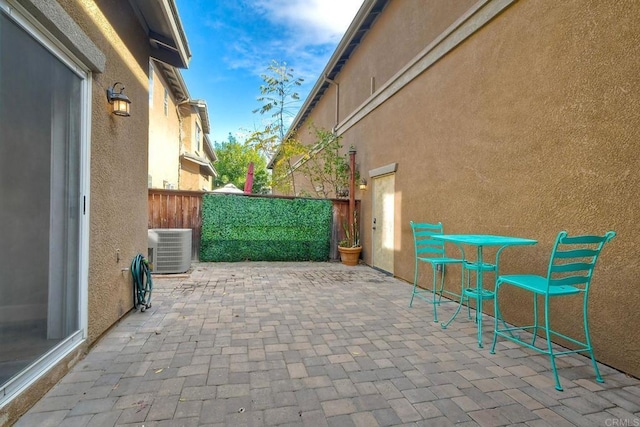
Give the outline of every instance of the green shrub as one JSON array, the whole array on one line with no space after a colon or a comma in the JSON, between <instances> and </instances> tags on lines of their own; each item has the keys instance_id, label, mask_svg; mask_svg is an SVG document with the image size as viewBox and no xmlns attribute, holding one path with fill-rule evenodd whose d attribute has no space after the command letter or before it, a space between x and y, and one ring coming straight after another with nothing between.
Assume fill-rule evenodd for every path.
<instances>
[{"instance_id":1,"label":"green shrub","mask_svg":"<svg viewBox=\"0 0 640 427\"><path fill-rule=\"evenodd\" d=\"M259 261L325 261L329 259L332 212L332 202L328 200L264 198L213 194L204 194L202 202L202 230L200 256L200 261L242 261L246 260Z\"/></svg>"}]
</instances>

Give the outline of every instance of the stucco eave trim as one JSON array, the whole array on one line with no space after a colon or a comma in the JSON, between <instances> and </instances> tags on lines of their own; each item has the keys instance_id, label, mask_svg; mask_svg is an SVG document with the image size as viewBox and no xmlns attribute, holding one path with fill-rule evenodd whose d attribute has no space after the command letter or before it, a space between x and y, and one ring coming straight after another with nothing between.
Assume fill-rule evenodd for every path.
<instances>
[{"instance_id":1,"label":"stucco eave trim","mask_svg":"<svg viewBox=\"0 0 640 427\"><path fill-rule=\"evenodd\" d=\"M27 12L59 42L63 47L67 49L90 70L93 72L101 73L105 70L106 62L106 57L103 53L82 30L77 24L55 0L12 0L16 4L20 6Z\"/></svg>"},{"instance_id":2,"label":"stucco eave trim","mask_svg":"<svg viewBox=\"0 0 640 427\"><path fill-rule=\"evenodd\" d=\"M337 134L341 135L394 95L469 37L484 26L496 16L517 0L479 0L479 1L409 62L382 86L379 91L371 96L351 113L336 127Z\"/></svg>"},{"instance_id":3,"label":"stucco eave trim","mask_svg":"<svg viewBox=\"0 0 640 427\"><path fill-rule=\"evenodd\" d=\"M395 173L397 170L398 163L392 163L387 165L373 169L368 172L370 178L378 177L379 176L386 175L391 173Z\"/></svg>"}]
</instances>

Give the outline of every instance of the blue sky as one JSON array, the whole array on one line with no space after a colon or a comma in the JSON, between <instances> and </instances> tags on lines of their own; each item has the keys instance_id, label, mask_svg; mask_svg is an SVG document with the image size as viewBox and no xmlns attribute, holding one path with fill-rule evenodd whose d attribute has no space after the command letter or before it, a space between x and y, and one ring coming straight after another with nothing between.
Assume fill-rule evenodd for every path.
<instances>
[{"instance_id":1,"label":"blue sky","mask_svg":"<svg viewBox=\"0 0 640 427\"><path fill-rule=\"evenodd\" d=\"M299 92L302 102L315 83L362 3L362 0L175 0L192 54L189 69L181 71L192 99L203 99L207 102L211 126L210 139L214 141L226 141L230 132L242 141L242 134L262 126L263 117L252 111L262 105L255 99L260 95L259 88L263 81L260 76L265 73L272 60L287 63L294 71L295 76L305 78Z\"/></svg>"}]
</instances>

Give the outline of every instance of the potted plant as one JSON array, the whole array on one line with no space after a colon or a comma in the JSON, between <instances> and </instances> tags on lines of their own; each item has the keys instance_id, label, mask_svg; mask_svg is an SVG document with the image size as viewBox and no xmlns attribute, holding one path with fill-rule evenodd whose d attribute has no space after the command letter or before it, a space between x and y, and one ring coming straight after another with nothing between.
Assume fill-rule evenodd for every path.
<instances>
[{"instance_id":1,"label":"potted plant","mask_svg":"<svg viewBox=\"0 0 640 427\"><path fill-rule=\"evenodd\" d=\"M354 210L353 219L353 225L346 221L343 225L345 232L345 238L338 243L338 251L339 251L342 263L346 265L353 266L357 265L362 248L360 242L360 238L357 219L357 212Z\"/></svg>"}]
</instances>

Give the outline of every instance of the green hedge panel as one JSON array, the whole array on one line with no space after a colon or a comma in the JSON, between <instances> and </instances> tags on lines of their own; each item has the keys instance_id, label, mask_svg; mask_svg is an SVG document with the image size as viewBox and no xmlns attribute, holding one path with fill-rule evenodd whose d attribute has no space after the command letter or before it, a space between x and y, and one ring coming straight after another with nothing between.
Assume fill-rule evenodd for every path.
<instances>
[{"instance_id":1,"label":"green hedge panel","mask_svg":"<svg viewBox=\"0 0 640 427\"><path fill-rule=\"evenodd\" d=\"M260 198L228 195L205 194L202 203L202 232L200 254L200 261L242 261L246 260L263 261L325 261L329 259L332 215L332 202L328 200Z\"/></svg>"}]
</instances>

